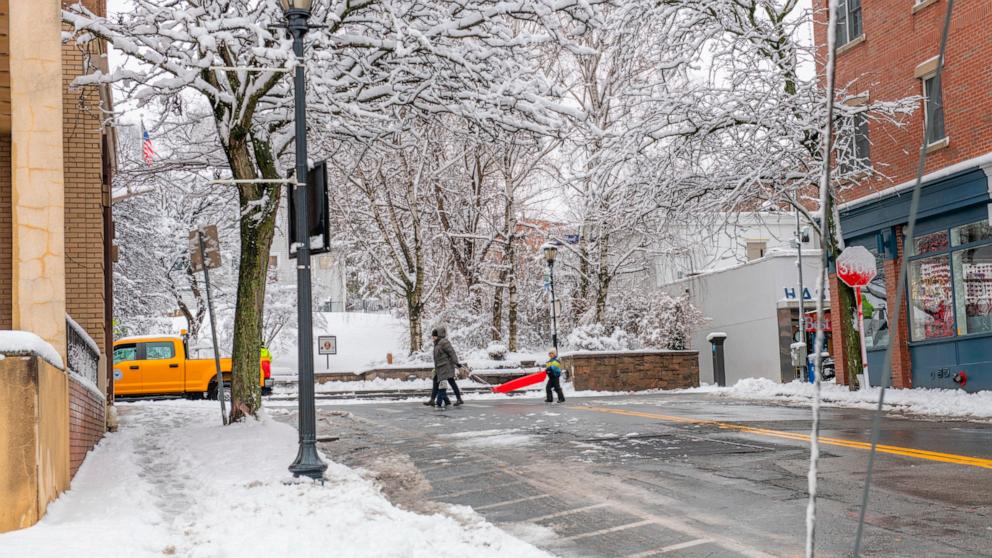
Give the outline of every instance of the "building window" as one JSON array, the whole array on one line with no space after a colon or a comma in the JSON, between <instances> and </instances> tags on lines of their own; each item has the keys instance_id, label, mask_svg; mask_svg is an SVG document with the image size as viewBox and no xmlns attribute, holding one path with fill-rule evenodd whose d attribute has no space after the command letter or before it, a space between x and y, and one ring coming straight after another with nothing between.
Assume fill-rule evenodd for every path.
<instances>
[{"instance_id":1,"label":"building window","mask_svg":"<svg viewBox=\"0 0 992 558\"><path fill-rule=\"evenodd\" d=\"M838 159L838 170L843 174L855 173L870 169L870 143L868 133L868 118L866 112L859 112L852 115L842 131L840 142L840 148L837 153Z\"/></svg>"},{"instance_id":2,"label":"building window","mask_svg":"<svg viewBox=\"0 0 992 558\"><path fill-rule=\"evenodd\" d=\"M938 76L934 75L929 77L923 78L923 91L925 107L924 113L927 138L927 143L932 144L942 140L945 136L944 121L944 114L942 98L941 85Z\"/></svg>"},{"instance_id":3,"label":"building window","mask_svg":"<svg viewBox=\"0 0 992 558\"><path fill-rule=\"evenodd\" d=\"M837 47L840 47L858 38L862 33L862 25L861 0L839 0L838 5L836 36Z\"/></svg>"},{"instance_id":4,"label":"building window","mask_svg":"<svg viewBox=\"0 0 992 558\"><path fill-rule=\"evenodd\" d=\"M747 261L752 261L764 257L765 255L767 243L766 241L746 241L746 255Z\"/></svg>"},{"instance_id":5,"label":"building window","mask_svg":"<svg viewBox=\"0 0 992 558\"><path fill-rule=\"evenodd\" d=\"M914 240L914 256L910 263L910 313L912 341L992 332L992 228L987 220L976 222L918 236Z\"/></svg>"},{"instance_id":6,"label":"building window","mask_svg":"<svg viewBox=\"0 0 992 558\"><path fill-rule=\"evenodd\" d=\"M863 292L864 308L865 343L868 350L877 350L886 348L889 343L889 330L887 308L887 301L886 278L883 254L877 246L868 250L875 257L877 274L871 282ZM877 244L879 239L875 239Z\"/></svg>"}]
</instances>

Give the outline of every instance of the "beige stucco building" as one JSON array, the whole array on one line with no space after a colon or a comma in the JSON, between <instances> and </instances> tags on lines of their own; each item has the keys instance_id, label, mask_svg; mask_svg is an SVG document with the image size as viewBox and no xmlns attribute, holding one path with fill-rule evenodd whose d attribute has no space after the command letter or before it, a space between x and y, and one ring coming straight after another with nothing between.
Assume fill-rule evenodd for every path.
<instances>
[{"instance_id":1,"label":"beige stucco building","mask_svg":"<svg viewBox=\"0 0 992 558\"><path fill-rule=\"evenodd\" d=\"M5 346L0 361L0 502L0 532L29 526L43 516L48 504L66 489L86 454L105 432L108 377L107 350L111 340L111 247L110 180L113 169L114 135L104 123L111 101L108 89L70 87L74 78L106 63L101 46L62 45L61 0L0 0L0 347ZM38 350L30 344L12 345L10 330L30 332L49 344L55 351ZM105 13L105 0L86 0L88 8Z\"/></svg>"}]
</instances>

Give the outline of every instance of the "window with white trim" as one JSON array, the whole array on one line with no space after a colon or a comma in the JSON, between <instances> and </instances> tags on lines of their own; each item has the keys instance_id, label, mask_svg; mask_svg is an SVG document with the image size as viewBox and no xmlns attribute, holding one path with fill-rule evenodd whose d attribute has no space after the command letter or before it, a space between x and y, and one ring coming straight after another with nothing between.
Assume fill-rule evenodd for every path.
<instances>
[{"instance_id":1,"label":"window with white trim","mask_svg":"<svg viewBox=\"0 0 992 558\"><path fill-rule=\"evenodd\" d=\"M927 143L930 144L936 143L945 138L944 115L941 84L938 76L935 74L928 77L922 78L924 101L924 113Z\"/></svg>"},{"instance_id":2,"label":"window with white trim","mask_svg":"<svg viewBox=\"0 0 992 558\"><path fill-rule=\"evenodd\" d=\"M861 0L839 0L837 8L838 10L837 16L836 37L837 46L840 47L856 39L862 35L862 21Z\"/></svg>"},{"instance_id":3,"label":"window with white trim","mask_svg":"<svg viewBox=\"0 0 992 558\"><path fill-rule=\"evenodd\" d=\"M843 174L860 172L871 168L870 153L870 142L868 132L868 118L865 110L853 114L844 122L841 128L837 153L838 163L838 170Z\"/></svg>"}]
</instances>

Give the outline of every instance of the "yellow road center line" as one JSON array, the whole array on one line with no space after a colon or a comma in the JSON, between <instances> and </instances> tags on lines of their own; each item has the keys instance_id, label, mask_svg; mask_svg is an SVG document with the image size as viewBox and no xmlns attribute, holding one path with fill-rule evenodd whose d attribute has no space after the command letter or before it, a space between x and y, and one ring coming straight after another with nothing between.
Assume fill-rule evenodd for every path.
<instances>
[{"instance_id":1,"label":"yellow road center line","mask_svg":"<svg viewBox=\"0 0 992 558\"><path fill-rule=\"evenodd\" d=\"M810 443L811 436L807 434L746 426L740 424L704 419L697 419L678 416L600 407L574 407L581 410L654 419L670 422L713 426L721 429ZM876 448L878 452L906 457L992 469L992 459L944 453L918 449L879 444ZM821 444L865 450L871 450L871 444L867 442L820 436L818 439Z\"/></svg>"}]
</instances>

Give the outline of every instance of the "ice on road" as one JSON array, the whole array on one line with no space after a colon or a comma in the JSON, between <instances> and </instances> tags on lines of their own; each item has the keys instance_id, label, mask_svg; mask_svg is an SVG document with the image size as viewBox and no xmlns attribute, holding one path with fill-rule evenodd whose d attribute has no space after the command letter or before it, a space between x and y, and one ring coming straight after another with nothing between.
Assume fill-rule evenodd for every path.
<instances>
[{"instance_id":1,"label":"ice on road","mask_svg":"<svg viewBox=\"0 0 992 558\"><path fill-rule=\"evenodd\" d=\"M166 402L120 404L121 431L108 435L87 458L68 491L49 507L47 516L35 527L0 535L0 556L63 557L138 557L142 556L235 557L311 556L496 557L543 557L549 555L486 522L468 508L452 505L449 515L422 515L394 507L374 484L346 466L331 462L323 485L293 479L286 469L297 452L297 431L264 415L261 420L225 427L219 425L221 413L214 402Z\"/></svg>"}]
</instances>

